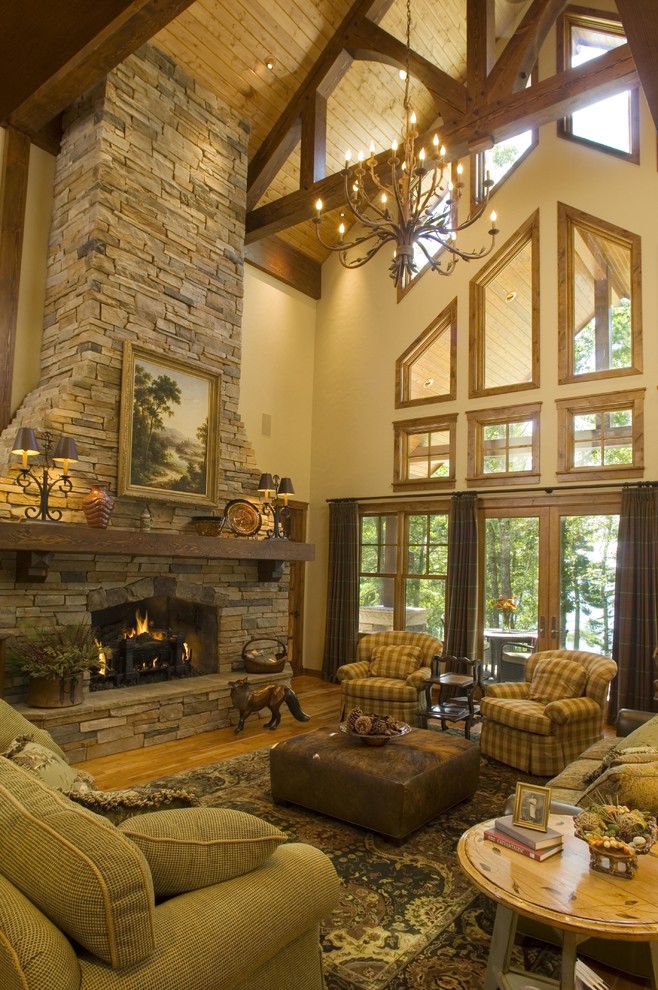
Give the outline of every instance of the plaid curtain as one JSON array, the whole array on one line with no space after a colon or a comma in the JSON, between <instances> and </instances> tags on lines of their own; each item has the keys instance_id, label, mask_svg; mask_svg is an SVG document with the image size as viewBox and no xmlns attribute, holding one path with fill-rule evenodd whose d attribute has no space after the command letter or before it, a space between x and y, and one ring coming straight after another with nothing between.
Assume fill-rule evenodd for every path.
<instances>
[{"instance_id":1,"label":"plaid curtain","mask_svg":"<svg viewBox=\"0 0 658 990\"><path fill-rule=\"evenodd\" d=\"M447 580L447 608L444 653L450 656L474 657L477 633L478 569L477 497L473 494L459 494L452 497L449 530Z\"/></svg>"},{"instance_id":2,"label":"plaid curtain","mask_svg":"<svg viewBox=\"0 0 658 990\"><path fill-rule=\"evenodd\" d=\"M618 541L615 592L615 623L613 633L613 657L618 665L618 674L611 691L609 720L613 721L619 709L627 707L652 712L658 707L654 701L654 680L656 676L652 655L658 644L658 530L657 489L649 485L624 489L622 494Z\"/></svg>"},{"instance_id":3,"label":"plaid curtain","mask_svg":"<svg viewBox=\"0 0 658 990\"><path fill-rule=\"evenodd\" d=\"M322 675L324 680L335 681L336 670L341 665L355 660L358 631L358 600L359 544L358 505L354 499L330 503L327 608Z\"/></svg>"}]
</instances>

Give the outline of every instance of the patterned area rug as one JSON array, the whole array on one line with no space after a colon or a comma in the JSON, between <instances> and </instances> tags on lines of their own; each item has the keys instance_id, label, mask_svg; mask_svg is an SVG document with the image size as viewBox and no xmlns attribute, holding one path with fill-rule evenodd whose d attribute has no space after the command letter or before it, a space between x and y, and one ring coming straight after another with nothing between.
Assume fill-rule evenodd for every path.
<instances>
[{"instance_id":1,"label":"patterned area rug","mask_svg":"<svg viewBox=\"0 0 658 990\"><path fill-rule=\"evenodd\" d=\"M520 777L517 771L482 759L480 785L473 798L436 819L398 847L372 833L301 808L274 806L269 789L269 748L157 780L148 786L182 787L195 793L204 805L230 807L263 817L285 831L293 841L307 842L329 854L344 886L340 905L322 925L322 942L327 990L470 990L482 986L494 917L494 906L472 887L459 868L455 853L457 841L466 828L499 812L518 779L540 781L536 778ZM550 976L555 972L558 955L542 943L527 943L517 963Z\"/></svg>"}]
</instances>

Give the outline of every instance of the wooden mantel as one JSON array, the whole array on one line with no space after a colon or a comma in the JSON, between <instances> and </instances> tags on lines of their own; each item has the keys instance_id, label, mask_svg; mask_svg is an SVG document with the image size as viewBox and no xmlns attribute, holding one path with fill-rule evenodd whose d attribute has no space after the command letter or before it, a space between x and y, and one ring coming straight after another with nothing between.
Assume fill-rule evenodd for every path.
<instances>
[{"instance_id":1,"label":"wooden mantel","mask_svg":"<svg viewBox=\"0 0 658 990\"><path fill-rule=\"evenodd\" d=\"M0 551L14 551L17 555L17 580L36 582L45 580L52 553L64 553L175 557L197 557L209 559L257 560L259 581L277 581L281 576L283 563L290 561L309 561L314 559L314 546L310 544L265 538L254 539L199 536L192 532L176 533L161 531L138 531L113 528L97 529L74 523L0 522Z\"/></svg>"}]
</instances>

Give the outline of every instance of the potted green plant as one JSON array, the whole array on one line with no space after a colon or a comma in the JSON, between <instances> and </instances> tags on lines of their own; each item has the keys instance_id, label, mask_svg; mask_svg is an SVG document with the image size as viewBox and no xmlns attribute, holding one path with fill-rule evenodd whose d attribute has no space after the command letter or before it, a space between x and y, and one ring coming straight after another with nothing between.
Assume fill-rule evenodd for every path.
<instances>
[{"instance_id":1,"label":"potted green plant","mask_svg":"<svg viewBox=\"0 0 658 990\"><path fill-rule=\"evenodd\" d=\"M83 679L84 673L99 666L99 648L94 631L87 622L52 626L31 626L9 646L8 660L11 667L29 676L27 701L31 706L50 708L71 706L82 703Z\"/></svg>"}]
</instances>

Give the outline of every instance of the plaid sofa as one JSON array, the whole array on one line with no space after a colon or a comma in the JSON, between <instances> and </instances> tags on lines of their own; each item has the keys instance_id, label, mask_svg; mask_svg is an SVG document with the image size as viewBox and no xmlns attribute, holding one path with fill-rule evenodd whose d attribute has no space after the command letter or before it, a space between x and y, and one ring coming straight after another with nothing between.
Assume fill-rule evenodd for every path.
<instances>
[{"instance_id":1,"label":"plaid sofa","mask_svg":"<svg viewBox=\"0 0 658 990\"><path fill-rule=\"evenodd\" d=\"M228 990L320 990L324 987L318 925L338 903L339 881L329 858L311 846L291 842L269 822L231 809L188 807L132 816L117 825L77 803L10 758L12 741L30 735L32 749L43 748L52 771L66 772L65 756L46 731L36 728L4 701L0 701L0 752L0 796L0 980L3 990Z\"/></svg>"},{"instance_id":2,"label":"plaid sofa","mask_svg":"<svg viewBox=\"0 0 658 990\"><path fill-rule=\"evenodd\" d=\"M607 709L609 686L617 671L617 665L611 658L583 651L553 650L532 654L525 665L525 681L488 685L481 703L483 720L480 743L482 754L529 774L549 777L558 773L589 746L602 738ZM562 698L558 697L560 685L565 683L565 670L571 677L580 675L577 686L575 680ZM536 700L532 694L539 672L543 672L543 700Z\"/></svg>"},{"instance_id":3,"label":"plaid sofa","mask_svg":"<svg viewBox=\"0 0 658 990\"><path fill-rule=\"evenodd\" d=\"M400 631L369 633L358 641L356 662L339 666L336 676L341 685L341 719L352 709L359 708L368 713L386 714L412 725L419 725L418 712L426 706L425 687L432 675L431 668L432 659L442 653L443 643L429 634Z\"/></svg>"}]
</instances>

